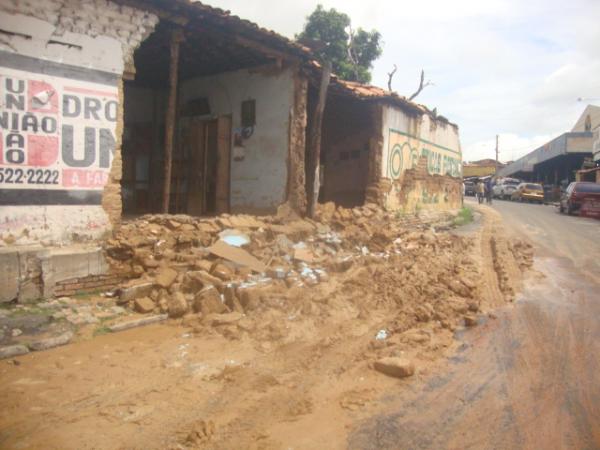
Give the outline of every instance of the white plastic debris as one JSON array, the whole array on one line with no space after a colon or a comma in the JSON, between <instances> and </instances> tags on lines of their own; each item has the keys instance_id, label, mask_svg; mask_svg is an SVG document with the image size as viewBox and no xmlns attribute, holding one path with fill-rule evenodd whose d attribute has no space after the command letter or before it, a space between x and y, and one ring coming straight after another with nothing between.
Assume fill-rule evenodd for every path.
<instances>
[{"instance_id":1,"label":"white plastic debris","mask_svg":"<svg viewBox=\"0 0 600 450\"><path fill-rule=\"evenodd\" d=\"M236 247L241 247L250 243L250 238L245 234L237 230L231 229L225 229L219 233L220 239L229 245Z\"/></svg>"},{"instance_id":2,"label":"white plastic debris","mask_svg":"<svg viewBox=\"0 0 600 450\"><path fill-rule=\"evenodd\" d=\"M381 330L380 329L375 337L376 340L384 340L388 338L389 336L388 330L382 329Z\"/></svg>"}]
</instances>

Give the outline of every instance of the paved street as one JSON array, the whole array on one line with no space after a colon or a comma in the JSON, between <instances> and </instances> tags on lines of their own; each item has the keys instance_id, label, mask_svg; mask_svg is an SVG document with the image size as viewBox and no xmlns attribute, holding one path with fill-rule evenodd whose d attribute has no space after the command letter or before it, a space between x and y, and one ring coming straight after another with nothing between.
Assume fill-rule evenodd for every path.
<instances>
[{"instance_id":1,"label":"paved street","mask_svg":"<svg viewBox=\"0 0 600 450\"><path fill-rule=\"evenodd\" d=\"M354 431L349 441L349 448L365 449L600 449L600 357L600 288L597 258L600 250L600 221L558 215L553 207L496 201L492 207L500 212L507 226L528 237L535 245L536 257L535 270L515 305L499 311L491 318L482 319L484 325L463 333L461 350L437 376L433 376L404 394L390 394L388 411L366 421Z\"/></svg>"},{"instance_id":2,"label":"paved street","mask_svg":"<svg viewBox=\"0 0 600 450\"><path fill-rule=\"evenodd\" d=\"M537 246L538 256L551 256L568 258L578 270L593 278L600 277L600 261L599 257L600 243L600 221L592 219L558 213L558 209L553 206L521 203L506 201L494 200L492 207L501 213L507 227L512 228L518 233L532 240Z\"/></svg>"}]
</instances>

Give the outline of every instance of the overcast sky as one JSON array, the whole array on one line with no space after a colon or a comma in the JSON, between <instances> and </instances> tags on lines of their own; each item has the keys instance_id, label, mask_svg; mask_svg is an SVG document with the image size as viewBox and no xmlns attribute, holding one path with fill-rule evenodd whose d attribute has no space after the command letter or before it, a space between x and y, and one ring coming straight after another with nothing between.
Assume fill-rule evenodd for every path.
<instances>
[{"instance_id":1,"label":"overcast sky","mask_svg":"<svg viewBox=\"0 0 600 450\"><path fill-rule=\"evenodd\" d=\"M229 10L233 13L291 38L302 29L306 17L320 2L327 8L333 7L350 15L354 27L380 30L384 40L383 55L374 65L373 84L383 87L387 86L387 74L396 63L399 67L392 88L403 95L409 95L417 88L421 68L425 69L426 75L435 85L424 90L417 100L444 115L459 125L464 159L471 160L494 157L495 134L500 134L500 160L516 159L556 136L571 129L587 103L600 105L600 0L270 0L203 0L208 4ZM576 102L579 97L592 99L586 102Z\"/></svg>"}]
</instances>

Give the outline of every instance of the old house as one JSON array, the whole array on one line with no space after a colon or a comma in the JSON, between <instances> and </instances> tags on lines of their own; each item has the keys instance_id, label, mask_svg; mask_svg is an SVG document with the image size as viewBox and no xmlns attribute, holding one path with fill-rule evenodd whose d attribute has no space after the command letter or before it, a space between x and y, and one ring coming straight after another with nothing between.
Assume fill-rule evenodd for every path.
<instances>
[{"instance_id":1,"label":"old house","mask_svg":"<svg viewBox=\"0 0 600 450\"><path fill-rule=\"evenodd\" d=\"M402 97L380 88L344 81L334 78L331 83L324 116L321 161L323 168L323 185L320 197L322 201L333 201L344 206L355 206L371 200L389 209L410 212L420 209L453 209L461 206L461 176L462 156L457 126L423 106L409 101Z\"/></svg>"},{"instance_id":2,"label":"old house","mask_svg":"<svg viewBox=\"0 0 600 450\"><path fill-rule=\"evenodd\" d=\"M150 213L180 213L198 216L226 213L272 214L285 203L302 215L306 210L311 150L307 142L315 121L321 71L307 48L221 10L187 0L0 0L0 302L53 295L58 285L74 279L90 281L95 288L112 282L99 243L125 217ZM390 209L413 211L423 208L457 208L457 178L460 174L460 147L457 127L428 109L378 88L340 81L334 76L329 88L322 127L320 200L351 206L372 200Z\"/></svg>"},{"instance_id":3,"label":"old house","mask_svg":"<svg viewBox=\"0 0 600 450\"><path fill-rule=\"evenodd\" d=\"M1 0L0 5L0 143L0 235L6 243L64 243L103 236L122 215L156 212L186 213L198 215L231 212L270 213L286 201L300 210L304 203L304 151L307 79L302 73L302 64L311 57L306 49L282 37L218 9L185 0L168 1L42 0L38 2Z\"/></svg>"},{"instance_id":4,"label":"old house","mask_svg":"<svg viewBox=\"0 0 600 450\"><path fill-rule=\"evenodd\" d=\"M207 215L228 212L271 213L284 203L302 212L306 205L304 157L308 79L301 68L312 57L306 48L221 10L186 0L38 0L0 0L0 301L20 300L51 295L63 280L87 279L97 288L111 282L98 240L108 235L123 216L159 212Z\"/></svg>"}]
</instances>

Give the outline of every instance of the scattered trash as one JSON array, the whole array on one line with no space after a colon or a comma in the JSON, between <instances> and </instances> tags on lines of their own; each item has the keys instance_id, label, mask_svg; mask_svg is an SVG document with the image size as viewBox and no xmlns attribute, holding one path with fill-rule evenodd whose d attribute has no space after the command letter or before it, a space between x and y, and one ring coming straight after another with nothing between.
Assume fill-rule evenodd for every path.
<instances>
[{"instance_id":1,"label":"scattered trash","mask_svg":"<svg viewBox=\"0 0 600 450\"><path fill-rule=\"evenodd\" d=\"M384 340L388 338L389 336L388 330L382 329L380 330L379 330L375 337L376 340Z\"/></svg>"},{"instance_id":2,"label":"scattered trash","mask_svg":"<svg viewBox=\"0 0 600 450\"><path fill-rule=\"evenodd\" d=\"M221 240L231 246L237 247L241 247L250 243L250 238L245 234L237 230L233 229L225 229L219 233L220 240Z\"/></svg>"}]
</instances>

